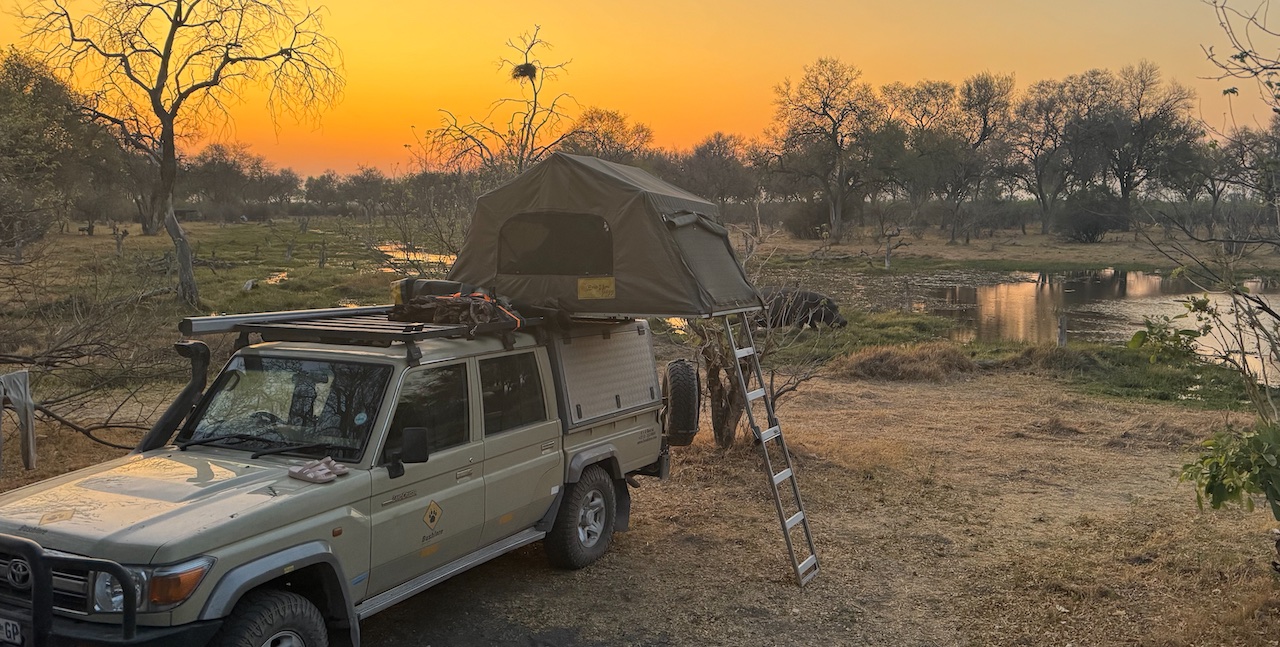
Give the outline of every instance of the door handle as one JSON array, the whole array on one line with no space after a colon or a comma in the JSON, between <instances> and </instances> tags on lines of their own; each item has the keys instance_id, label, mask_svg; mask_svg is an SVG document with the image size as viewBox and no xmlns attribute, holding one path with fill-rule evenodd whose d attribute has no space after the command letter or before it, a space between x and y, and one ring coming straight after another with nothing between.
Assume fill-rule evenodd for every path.
<instances>
[{"instance_id":1,"label":"door handle","mask_svg":"<svg viewBox=\"0 0 1280 647\"><path fill-rule=\"evenodd\" d=\"M546 442L541 445L541 451L544 453L555 450L556 446L556 441L552 440Z\"/></svg>"},{"instance_id":2,"label":"door handle","mask_svg":"<svg viewBox=\"0 0 1280 647\"><path fill-rule=\"evenodd\" d=\"M464 469L463 469L456 472L456 478L460 481L471 477L473 473L473 469L469 467Z\"/></svg>"}]
</instances>

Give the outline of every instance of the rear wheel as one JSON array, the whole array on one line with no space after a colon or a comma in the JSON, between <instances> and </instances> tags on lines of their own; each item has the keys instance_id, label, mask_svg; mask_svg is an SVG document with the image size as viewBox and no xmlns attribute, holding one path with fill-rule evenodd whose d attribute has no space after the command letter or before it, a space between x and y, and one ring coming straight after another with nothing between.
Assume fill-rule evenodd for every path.
<instances>
[{"instance_id":1,"label":"rear wheel","mask_svg":"<svg viewBox=\"0 0 1280 647\"><path fill-rule=\"evenodd\" d=\"M232 613L213 642L217 647L328 647L329 643L323 616L313 604L301 595L286 591L264 589L249 593L236 604Z\"/></svg>"},{"instance_id":2,"label":"rear wheel","mask_svg":"<svg viewBox=\"0 0 1280 647\"><path fill-rule=\"evenodd\" d=\"M550 562L556 567L574 570L582 568L595 561L606 552L611 542L616 516L616 495L613 482L606 471L598 465L593 465L584 470L579 481L568 485L554 524L544 542Z\"/></svg>"},{"instance_id":3,"label":"rear wheel","mask_svg":"<svg viewBox=\"0 0 1280 647\"><path fill-rule=\"evenodd\" d=\"M688 360L680 359L668 363L663 379L663 394L666 402L663 411L663 430L666 435L668 444L675 446L686 446L692 443L698 431L700 407L700 387L696 365Z\"/></svg>"}]
</instances>

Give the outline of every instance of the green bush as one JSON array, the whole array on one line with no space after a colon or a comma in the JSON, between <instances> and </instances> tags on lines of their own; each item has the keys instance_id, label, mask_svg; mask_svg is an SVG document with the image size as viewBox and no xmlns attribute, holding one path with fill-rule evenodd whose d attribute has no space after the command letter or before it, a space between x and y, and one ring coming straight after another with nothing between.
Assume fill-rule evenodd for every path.
<instances>
[{"instance_id":1,"label":"green bush","mask_svg":"<svg viewBox=\"0 0 1280 647\"><path fill-rule=\"evenodd\" d=\"M1180 481L1195 483L1198 503L1202 506L1206 499L1214 510L1228 503L1240 504L1251 510L1253 506L1253 495L1264 495L1269 503L1273 517L1280 521L1280 428L1272 424L1259 423L1256 427L1241 430L1230 428L1219 432L1203 443L1204 452L1194 461L1183 466Z\"/></svg>"}]
</instances>

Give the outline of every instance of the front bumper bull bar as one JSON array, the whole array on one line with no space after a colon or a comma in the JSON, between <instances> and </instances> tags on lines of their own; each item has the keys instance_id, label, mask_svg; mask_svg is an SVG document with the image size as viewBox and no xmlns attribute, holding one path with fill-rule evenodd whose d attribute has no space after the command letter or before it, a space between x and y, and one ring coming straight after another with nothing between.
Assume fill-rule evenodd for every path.
<instances>
[{"instance_id":1,"label":"front bumper bull bar","mask_svg":"<svg viewBox=\"0 0 1280 647\"><path fill-rule=\"evenodd\" d=\"M66 555L47 551L33 540L0 533L0 552L11 556L9 583L15 588L25 588L31 593L26 609L30 617L15 619L22 626L25 646L45 647L53 644L54 597L53 576L55 567L111 574L122 587L124 607L120 629L122 641L134 640L137 630L137 591L133 578L123 566L115 561ZM20 558L28 569L25 575L13 566ZM92 599L92 578L88 582L88 599Z\"/></svg>"}]
</instances>

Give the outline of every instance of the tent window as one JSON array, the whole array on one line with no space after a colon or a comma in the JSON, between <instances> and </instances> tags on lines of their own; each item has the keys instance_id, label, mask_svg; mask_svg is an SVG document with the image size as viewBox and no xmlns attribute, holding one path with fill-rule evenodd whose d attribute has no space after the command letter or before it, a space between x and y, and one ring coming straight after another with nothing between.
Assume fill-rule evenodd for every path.
<instances>
[{"instance_id":1,"label":"tent window","mask_svg":"<svg viewBox=\"0 0 1280 647\"><path fill-rule=\"evenodd\" d=\"M607 222L597 215L553 212L519 214L511 218L502 226L499 236L498 274L533 275L606 276L613 274L612 236Z\"/></svg>"}]
</instances>

